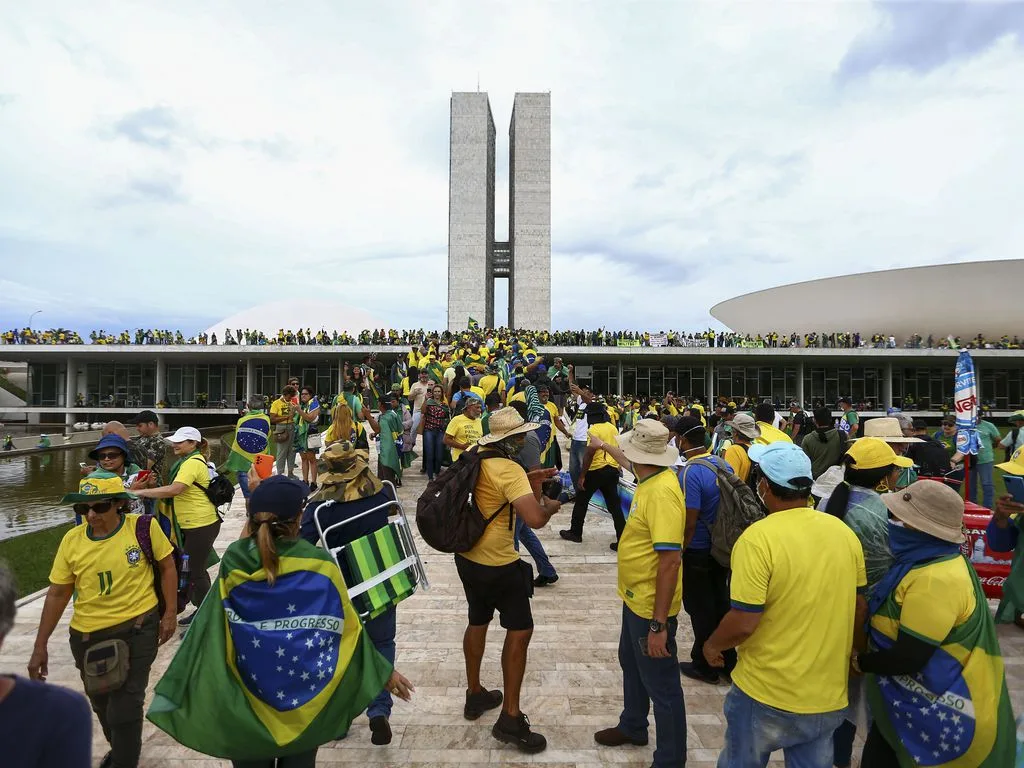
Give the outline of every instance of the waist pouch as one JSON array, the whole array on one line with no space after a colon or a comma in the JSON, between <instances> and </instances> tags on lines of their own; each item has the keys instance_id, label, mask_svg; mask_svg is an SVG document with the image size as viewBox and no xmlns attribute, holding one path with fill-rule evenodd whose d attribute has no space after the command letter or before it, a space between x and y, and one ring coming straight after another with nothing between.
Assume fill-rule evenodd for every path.
<instances>
[{"instance_id":1,"label":"waist pouch","mask_svg":"<svg viewBox=\"0 0 1024 768\"><path fill-rule=\"evenodd\" d=\"M85 652L83 660L83 675L85 690L89 696L108 694L121 688L127 679L130 665L129 660L130 651L128 643L121 639L113 638L100 641L90 646Z\"/></svg>"}]
</instances>

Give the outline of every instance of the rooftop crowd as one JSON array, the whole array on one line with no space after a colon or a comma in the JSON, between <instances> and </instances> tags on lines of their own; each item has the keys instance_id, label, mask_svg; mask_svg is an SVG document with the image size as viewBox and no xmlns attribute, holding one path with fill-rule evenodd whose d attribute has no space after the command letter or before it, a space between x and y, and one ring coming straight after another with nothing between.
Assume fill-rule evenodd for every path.
<instances>
[{"instance_id":1,"label":"rooftop crowd","mask_svg":"<svg viewBox=\"0 0 1024 768\"><path fill-rule=\"evenodd\" d=\"M670 331L584 330L542 331L501 329L477 330L490 345L495 338L512 337L525 340L535 346L598 347L634 346L645 347L787 348L888 349L1022 349L1019 336L1005 334L998 338L987 338L982 333L972 338L923 336L916 333L899 345L894 336L882 334L863 335L858 332L821 333L815 332L785 334L773 331L761 334L744 334L710 329L696 332ZM109 333L103 330L89 332L89 343L101 345L274 345L283 346L306 345L344 346L362 345L405 346L425 344L445 346L457 342L461 334L449 331L366 329L353 336L348 331L305 329L279 329L275 335L247 329L225 329L224 335L202 333L186 337L180 330L140 329ZM0 334L0 344L20 344L37 345L60 344L79 345L85 343L77 332L61 328L42 330L15 328Z\"/></svg>"}]
</instances>

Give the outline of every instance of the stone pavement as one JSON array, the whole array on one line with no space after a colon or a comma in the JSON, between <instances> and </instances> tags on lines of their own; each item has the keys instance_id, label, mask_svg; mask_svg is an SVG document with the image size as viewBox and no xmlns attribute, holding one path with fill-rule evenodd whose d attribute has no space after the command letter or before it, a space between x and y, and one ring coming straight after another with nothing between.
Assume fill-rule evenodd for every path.
<instances>
[{"instance_id":1,"label":"stone pavement","mask_svg":"<svg viewBox=\"0 0 1024 768\"><path fill-rule=\"evenodd\" d=\"M652 720L650 747L601 748L593 742L593 731L616 724L621 707L621 676L617 660L620 606L615 587L615 554L607 548L614 536L610 518L604 514L589 517L582 545L562 541L556 531L567 524L569 509L564 510L539 534L561 577L556 585L537 590L532 604L536 623L524 685L523 707L534 727L548 738L548 750L536 756L523 756L512 747L498 744L489 733L496 713L471 724L462 718L465 678L461 646L466 617L463 593L450 555L436 554L420 542L431 586L400 605L397 666L418 688L412 703L396 702L392 718L394 739L390 747L372 747L365 715L355 721L346 740L322 746L317 764L358 763L368 766L480 766L495 763L557 766L650 765L655 735ZM724 736L723 699L727 689L684 680L688 730L688 766L707 768L714 765ZM144 731L142 768L209 768L229 766L228 762L204 757L179 745L147 722ZM0 672L25 674L43 601L38 599L19 608L16 625L0 650ZM1015 712L1024 712L1024 632L1011 625L998 628ZM82 690L66 640L70 609L50 641L50 682ZM499 655L504 632L494 621L484 664L484 685L501 687ZM216 547L221 553L240 531L245 511L239 497L228 514ZM399 494L411 518L425 480L415 463ZM176 638L161 649L151 675L151 686L162 674L180 641ZM678 640L685 656L693 639L686 614L682 614ZM96 722L94 733L95 765L108 749Z\"/></svg>"}]
</instances>

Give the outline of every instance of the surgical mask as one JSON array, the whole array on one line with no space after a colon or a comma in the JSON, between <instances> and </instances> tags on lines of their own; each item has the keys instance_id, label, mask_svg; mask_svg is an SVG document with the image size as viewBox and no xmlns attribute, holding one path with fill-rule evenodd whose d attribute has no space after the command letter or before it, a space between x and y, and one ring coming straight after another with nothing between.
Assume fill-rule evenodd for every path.
<instances>
[{"instance_id":1,"label":"surgical mask","mask_svg":"<svg viewBox=\"0 0 1024 768\"><path fill-rule=\"evenodd\" d=\"M766 512L768 508L765 498L765 494L762 493L761 488L761 483L759 482L756 491L757 498Z\"/></svg>"}]
</instances>

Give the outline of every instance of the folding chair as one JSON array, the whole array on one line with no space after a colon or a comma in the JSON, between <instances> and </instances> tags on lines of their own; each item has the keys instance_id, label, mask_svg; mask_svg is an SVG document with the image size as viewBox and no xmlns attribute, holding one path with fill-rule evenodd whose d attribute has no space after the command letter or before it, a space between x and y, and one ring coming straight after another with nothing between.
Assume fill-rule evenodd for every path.
<instances>
[{"instance_id":1,"label":"folding chair","mask_svg":"<svg viewBox=\"0 0 1024 768\"><path fill-rule=\"evenodd\" d=\"M329 552L343 573L347 573L353 583L347 583L349 596L362 619L372 619L416 592L419 586L429 590L429 581L421 558L417 550L406 515L394 487L389 481L382 484L389 489L393 499L341 521L325 525L324 515L335 504L344 503L330 500L320 505L314 512L314 519L321 546ZM360 519L384 511L388 513L388 520L385 526L346 544L334 548L327 543L329 534Z\"/></svg>"}]
</instances>

